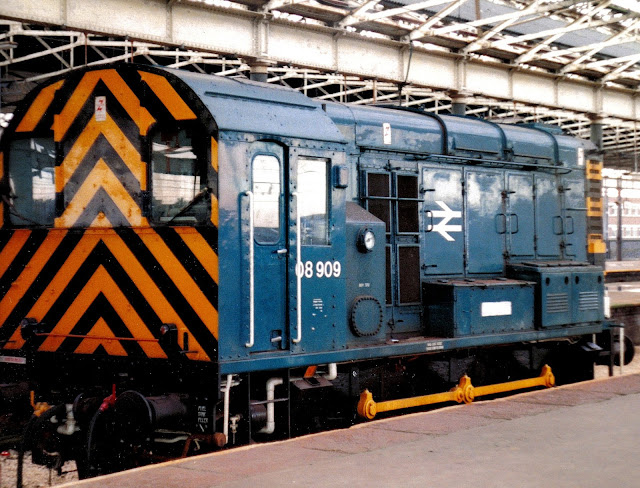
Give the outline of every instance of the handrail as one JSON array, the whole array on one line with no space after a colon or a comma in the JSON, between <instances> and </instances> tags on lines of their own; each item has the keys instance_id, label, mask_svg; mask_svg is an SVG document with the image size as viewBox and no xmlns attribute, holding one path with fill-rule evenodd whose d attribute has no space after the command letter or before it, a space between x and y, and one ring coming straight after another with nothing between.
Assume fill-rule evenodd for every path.
<instances>
[{"instance_id":1,"label":"handrail","mask_svg":"<svg viewBox=\"0 0 640 488\"><path fill-rule=\"evenodd\" d=\"M295 344L301 343L302 337L302 292L301 288L302 284L302 276L304 272L301 257L301 225L300 214L299 197L297 191L292 194L296 201L296 264L295 268L296 280L296 300L297 298L296 308L297 316L296 325L297 337L291 340Z\"/></svg>"},{"instance_id":2,"label":"handrail","mask_svg":"<svg viewBox=\"0 0 640 488\"><path fill-rule=\"evenodd\" d=\"M255 273L254 250L254 197L253 192L248 190L244 192L244 195L249 197L249 279L249 342L245 343L245 347L250 348L254 346L255 316L255 298L254 283Z\"/></svg>"}]
</instances>

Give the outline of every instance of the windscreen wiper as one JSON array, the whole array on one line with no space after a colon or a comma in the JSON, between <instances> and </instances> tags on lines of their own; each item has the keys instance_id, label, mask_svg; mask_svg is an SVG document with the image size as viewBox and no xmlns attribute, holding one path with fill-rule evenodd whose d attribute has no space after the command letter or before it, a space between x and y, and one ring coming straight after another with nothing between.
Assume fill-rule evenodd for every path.
<instances>
[{"instance_id":1,"label":"windscreen wiper","mask_svg":"<svg viewBox=\"0 0 640 488\"><path fill-rule=\"evenodd\" d=\"M205 197L210 194L214 191L209 187L205 187L205 188L195 195L193 199L166 223L171 224L175 219L181 216L188 211Z\"/></svg>"}]
</instances>

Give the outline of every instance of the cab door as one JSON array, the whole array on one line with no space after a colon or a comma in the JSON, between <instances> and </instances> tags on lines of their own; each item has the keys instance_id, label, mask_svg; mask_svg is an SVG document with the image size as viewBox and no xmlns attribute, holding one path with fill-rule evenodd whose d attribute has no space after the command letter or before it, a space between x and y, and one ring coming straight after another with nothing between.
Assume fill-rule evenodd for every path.
<instances>
[{"instance_id":1,"label":"cab door","mask_svg":"<svg viewBox=\"0 0 640 488\"><path fill-rule=\"evenodd\" d=\"M503 186L503 174L497 171L471 169L465 171L465 207L466 213L465 218L467 234L467 272L471 274L480 273L498 273L502 271L503 267L504 236L507 228L502 196Z\"/></svg>"},{"instance_id":2,"label":"cab door","mask_svg":"<svg viewBox=\"0 0 640 488\"><path fill-rule=\"evenodd\" d=\"M343 272L345 253L345 187L333 176L343 168L344 153L306 148L292 148L289 153L288 192L289 263L288 268L289 296L289 333L291 350L294 354L334 350L344 347L346 330L338 325L344 322L345 310L344 298L346 281Z\"/></svg>"},{"instance_id":3,"label":"cab door","mask_svg":"<svg viewBox=\"0 0 640 488\"><path fill-rule=\"evenodd\" d=\"M247 286L250 304L249 317L250 324L249 333L245 346L250 353L283 350L289 348L287 293L287 272L290 258L289 237L287 229L288 201L285 197L286 165L284 147L271 142L256 142L251 145L250 154L250 190L246 196L250 198L249 221L249 269Z\"/></svg>"},{"instance_id":4,"label":"cab door","mask_svg":"<svg viewBox=\"0 0 640 488\"><path fill-rule=\"evenodd\" d=\"M535 191L535 220L536 242L536 257L542 259L555 259L562 257L562 246L564 230L562 215L561 197L559 191L556 176L537 174L534 179Z\"/></svg>"},{"instance_id":5,"label":"cab door","mask_svg":"<svg viewBox=\"0 0 640 488\"><path fill-rule=\"evenodd\" d=\"M585 240L587 232L587 210L585 206L585 182L583 178L571 178L563 179L562 184L562 202L565 257L581 261L587 261Z\"/></svg>"}]
</instances>

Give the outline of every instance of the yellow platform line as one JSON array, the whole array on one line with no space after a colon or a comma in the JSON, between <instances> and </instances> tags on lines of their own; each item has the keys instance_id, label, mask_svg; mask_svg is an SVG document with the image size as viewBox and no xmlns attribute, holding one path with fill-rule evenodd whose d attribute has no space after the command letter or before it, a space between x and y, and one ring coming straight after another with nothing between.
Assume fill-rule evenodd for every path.
<instances>
[{"instance_id":1,"label":"yellow platform line","mask_svg":"<svg viewBox=\"0 0 640 488\"><path fill-rule=\"evenodd\" d=\"M630 268L628 269L608 270L604 270L604 275L610 275L626 273L639 273L640 275L640 269L634 269Z\"/></svg>"}]
</instances>

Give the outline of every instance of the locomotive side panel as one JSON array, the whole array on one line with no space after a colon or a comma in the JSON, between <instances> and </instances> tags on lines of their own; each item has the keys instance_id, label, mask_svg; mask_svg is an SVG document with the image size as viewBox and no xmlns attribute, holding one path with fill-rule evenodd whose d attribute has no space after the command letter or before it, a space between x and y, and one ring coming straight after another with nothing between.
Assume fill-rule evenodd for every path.
<instances>
[{"instance_id":1,"label":"locomotive side panel","mask_svg":"<svg viewBox=\"0 0 640 488\"><path fill-rule=\"evenodd\" d=\"M431 282L464 278L483 287L497 287L489 280L505 277L510 264L528 261L552 262L555 267L584 265L587 260L584 155L590 144L557 135L545 128L504 126L468 118L422 114L424 124L415 121L415 114L405 112L407 119L401 122L379 109L353 111L357 148L361 153L357 159L360 175L357 201L386 224L386 312L387 335L396 338L426 334L439 335L440 325L432 323L435 317L430 311L438 300L431 296ZM500 305L500 326L484 318L474 325L473 335L490 334L496 331L535 331L533 319L522 320L513 307L519 295L502 286ZM431 146L429 154L415 154L420 148L412 143L418 132L423 129L425 140L438 140L432 136L439 122L441 137L448 142L444 147ZM587 320L577 319L569 312L566 319L556 319L563 325L589 322L596 328L600 327L601 313ZM482 318L480 306L492 307L493 303L480 300L469 312ZM347 134L347 117L335 110L337 122ZM412 301L412 282L423 287ZM599 294L599 285L595 282L585 293ZM406 185L416 174L420 175L420 185ZM413 247L419 250L414 261L408 258ZM536 310L536 321L541 322L541 310ZM456 331L472 330L461 325ZM410 186L417 190L402 194ZM443 335L453 334L448 329Z\"/></svg>"}]
</instances>

